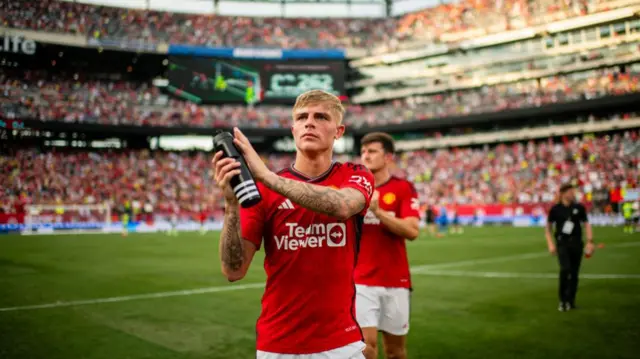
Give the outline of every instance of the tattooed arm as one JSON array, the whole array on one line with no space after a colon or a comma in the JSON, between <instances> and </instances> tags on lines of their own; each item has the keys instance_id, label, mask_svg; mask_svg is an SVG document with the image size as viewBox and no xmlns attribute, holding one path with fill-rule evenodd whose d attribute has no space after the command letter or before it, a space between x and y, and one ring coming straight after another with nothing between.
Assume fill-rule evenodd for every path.
<instances>
[{"instance_id":1,"label":"tattooed arm","mask_svg":"<svg viewBox=\"0 0 640 359\"><path fill-rule=\"evenodd\" d=\"M345 188L339 189L311 184L284 178L275 174L269 174L263 181L264 185L276 192L288 198L294 202L310 210L331 216L341 220L345 220L360 212L365 208L367 200L362 192L354 188Z\"/></svg>"},{"instance_id":2,"label":"tattooed arm","mask_svg":"<svg viewBox=\"0 0 640 359\"><path fill-rule=\"evenodd\" d=\"M351 179L358 178L361 180L356 186L356 182L350 183L345 188L335 189L301 182L283 178L269 170L261 158L253 148L247 138L238 129L234 127L234 143L241 151L256 180L263 183L268 188L288 198L292 201L308 209L334 217L341 220L345 220L362 211L368 206L373 191L371 187L374 178L369 171L362 171L363 167L354 169Z\"/></svg>"},{"instance_id":3,"label":"tattooed arm","mask_svg":"<svg viewBox=\"0 0 640 359\"><path fill-rule=\"evenodd\" d=\"M229 281L232 282L242 279L246 274L257 248L252 242L245 240L241 237L240 217L238 204L232 205L226 204L225 211L224 221L219 243L219 249L222 271Z\"/></svg>"}]
</instances>

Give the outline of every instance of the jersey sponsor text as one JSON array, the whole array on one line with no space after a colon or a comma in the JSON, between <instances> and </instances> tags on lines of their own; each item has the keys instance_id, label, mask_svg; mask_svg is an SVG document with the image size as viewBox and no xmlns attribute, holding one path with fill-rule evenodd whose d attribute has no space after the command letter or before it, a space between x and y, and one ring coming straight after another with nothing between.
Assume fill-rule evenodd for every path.
<instances>
[{"instance_id":1,"label":"jersey sponsor text","mask_svg":"<svg viewBox=\"0 0 640 359\"><path fill-rule=\"evenodd\" d=\"M297 223L284 223L288 230L287 234L279 236L273 236L278 250L285 250L294 251L306 248L321 248L325 246L330 247L344 247L346 243L346 227L344 223L312 224L305 228Z\"/></svg>"}]
</instances>

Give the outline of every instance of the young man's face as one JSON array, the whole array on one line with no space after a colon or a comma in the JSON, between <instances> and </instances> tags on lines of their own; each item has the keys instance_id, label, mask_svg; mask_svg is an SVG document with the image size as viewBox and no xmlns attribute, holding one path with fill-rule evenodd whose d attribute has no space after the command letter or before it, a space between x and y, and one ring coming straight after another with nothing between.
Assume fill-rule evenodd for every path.
<instances>
[{"instance_id":1,"label":"young man's face","mask_svg":"<svg viewBox=\"0 0 640 359\"><path fill-rule=\"evenodd\" d=\"M391 154L385 153L382 143L378 142L373 142L361 146L361 158L362 164L366 166L371 172L376 172L384 169L392 158Z\"/></svg>"},{"instance_id":2,"label":"young man's face","mask_svg":"<svg viewBox=\"0 0 640 359\"><path fill-rule=\"evenodd\" d=\"M335 140L339 138L344 134L345 126L340 123L341 119L334 114L323 104L313 104L308 106L296 109L293 114L293 121L292 132L297 149L303 152L321 153L332 149Z\"/></svg>"},{"instance_id":3,"label":"young man's face","mask_svg":"<svg viewBox=\"0 0 640 359\"><path fill-rule=\"evenodd\" d=\"M574 202L576 199L575 189L571 188L567 190L562 194L562 195L566 202Z\"/></svg>"}]
</instances>

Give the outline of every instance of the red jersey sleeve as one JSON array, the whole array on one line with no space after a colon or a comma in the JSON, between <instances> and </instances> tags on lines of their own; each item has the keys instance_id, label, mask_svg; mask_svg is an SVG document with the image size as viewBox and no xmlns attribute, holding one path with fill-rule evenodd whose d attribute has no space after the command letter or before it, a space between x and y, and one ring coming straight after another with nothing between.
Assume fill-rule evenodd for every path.
<instances>
[{"instance_id":1,"label":"red jersey sleeve","mask_svg":"<svg viewBox=\"0 0 640 359\"><path fill-rule=\"evenodd\" d=\"M242 238L254 244L259 251L262 242L264 223L264 219L266 218L265 209L265 204L267 200L266 188L258 184L258 186L262 199L259 203L249 208L240 208L240 216L241 234Z\"/></svg>"},{"instance_id":2,"label":"red jersey sleeve","mask_svg":"<svg viewBox=\"0 0 640 359\"><path fill-rule=\"evenodd\" d=\"M364 166L356 164L347 163L346 165L351 169L344 178L343 183L338 187L343 188L353 188L361 192L365 197L365 206L360 214L364 215L368 210L373 192L373 188L374 178L372 173Z\"/></svg>"},{"instance_id":3,"label":"red jersey sleeve","mask_svg":"<svg viewBox=\"0 0 640 359\"><path fill-rule=\"evenodd\" d=\"M418 196L417 192L412 184L406 181L406 190L402 191L403 195L400 202L399 218L415 217L420 218L419 209L420 208L419 203Z\"/></svg>"}]
</instances>

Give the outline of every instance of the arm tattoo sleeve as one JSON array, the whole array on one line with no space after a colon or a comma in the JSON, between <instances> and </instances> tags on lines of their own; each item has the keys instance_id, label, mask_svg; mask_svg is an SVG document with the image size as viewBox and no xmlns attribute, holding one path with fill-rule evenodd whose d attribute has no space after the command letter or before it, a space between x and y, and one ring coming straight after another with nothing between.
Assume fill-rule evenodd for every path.
<instances>
[{"instance_id":1,"label":"arm tattoo sleeve","mask_svg":"<svg viewBox=\"0 0 640 359\"><path fill-rule=\"evenodd\" d=\"M244 263L244 242L241 237L239 214L239 208L235 207L225 209L225 214L222 232L220 239L220 254L222 263L228 270L235 271L239 270Z\"/></svg>"},{"instance_id":2,"label":"arm tattoo sleeve","mask_svg":"<svg viewBox=\"0 0 640 359\"><path fill-rule=\"evenodd\" d=\"M365 205L365 199L361 193L357 190L352 188L347 188L342 190L291 180L277 175L264 182L267 187L299 204L304 207L313 211L336 217L342 217L347 218L361 211Z\"/></svg>"}]
</instances>

